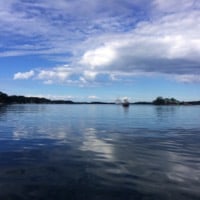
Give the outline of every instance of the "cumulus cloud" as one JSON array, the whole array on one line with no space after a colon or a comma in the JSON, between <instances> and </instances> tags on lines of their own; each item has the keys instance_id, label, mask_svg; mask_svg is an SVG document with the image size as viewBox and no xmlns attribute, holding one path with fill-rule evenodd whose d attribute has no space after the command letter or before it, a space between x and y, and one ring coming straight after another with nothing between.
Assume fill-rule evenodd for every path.
<instances>
[{"instance_id":1,"label":"cumulus cloud","mask_svg":"<svg viewBox=\"0 0 200 200\"><path fill-rule=\"evenodd\" d=\"M14 75L14 80L21 79L28 79L34 76L35 73L32 69L31 71L25 72L19 72L15 74Z\"/></svg>"},{"instance_id":2,"label":"cumulus cloud","mask_svg":"<svg viewBox=\"0 0 200 200\"><path fill-rule=\"evenodd\" d=\"M45 83L50 84L51 84L53 80L58 81L64 81L68 79L72 73L73 73L71 68L66 65L62 66L56 67L55 68L46 70L39 70L39 71L36 77L41 80L45 80Z\"/></svg>"},{"instance_id":3,"label":"cumulus cloud","mask_svg":"<svg viewBox=\"0 0 200 200\"><path fill-rule=\"evenodd\" d=\"M105 65L109 65L115 58L115 53L114 49L110 46L106 46L104 47L100 47L96 49L87 51L83 56L81 63L85 65L89 65L92 69L98 67L104 66Z\"/></svg>"},{"instance_id":4,"label":"cumulus cloud","mask_svg":"<svg viewBox=\"0 0 200 200\"><path fill-rule=\"evenodd\" d=\"M5 8L1 15L5 17L0 17L0 28L2 28L2 34L6 32L14 32L21 36L31 37L31 42L36 45L29 44L17 45L1 54L3 56L18 52L26 52L47 55L63 60L65 58L68 64L46 69L34 70L35 74L27 75L28 72L20 72L14 75L14 79L21 79L18 77L27 77L26 79L33 77L38 80L42 80L46 84L52 84L56 82L62 82L70 84L91 84L91 82L120 81L126 76L133 77L137 76L160 75L171 76L180 81L186 82L199 81L198 75L200 74L200 11L199 13L200 3L194 0L180 0L177 6L177 1L170 0L134 1L125 0L123 1L116 1L112 0L105 4L98 0L93 1L83 0L69 1L59 0L55 3L45 0L33 3L27 2L21 5L19 11L13 7L15 0L5 4L0 3ZM39 10L44 9L50 15L44 16ZM79 11L79 15L74 15L74 10ZM1 24L6 24L11 25L6 28ZM142 6L145 14L140 11ZM27 8L31 9L27 13ZM31 24L32 28L28 28Z\"/></svg>"},{"instance_id":5,"label":"cumulus cloud","mask_svg":"<svg viewBox=\"0 0 200 200\"><path fill-rule=\"evenodd\" d=\"M161 19L151 22L140 23L132 32L114 37L108 41L105 40L103 47L98 45L96 49L89 50L85 52L82 58L84 64L90 68L99 72L107 71L108 73L123 74L126 72L130 74L142 73L145 74L151 73L164 74L170 74L183 75L200 73L200 41L199 37L200 31L200 16L198 12L194 12L188 15L187 13L173 14L169 16L162 17Z\"/></svg>"}]
</instances>

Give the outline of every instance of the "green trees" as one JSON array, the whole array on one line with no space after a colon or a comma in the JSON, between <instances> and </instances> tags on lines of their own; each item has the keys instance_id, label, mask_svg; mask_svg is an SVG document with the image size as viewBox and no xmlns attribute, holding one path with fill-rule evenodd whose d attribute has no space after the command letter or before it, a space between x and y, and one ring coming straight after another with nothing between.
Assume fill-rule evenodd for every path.
<instances>
[{"instance_id":1,"label":"green trees","mask_svg":"<svg viewBox=\"0 0 200 200\"><path fill-rule=\"evenodd\" d=\"M14 96L9 96L6 94L2 92L0 92L0 104L6 104L15 103L19 104L32 103L51 103L51 100L45 99L46 98L30 97L20 96L12 95Z\"/></svg>"},{"instance_id":2,"label":"green trees","mask_svg":"<svg viewBox=\"0 0 200 200\"><path fill-rule=\"evenodd\" d=\"M0 92L0 103L5 103L9 102L9 98L8 95L2 92Z\"/></svg>"},{"instance_id":3,"label":"green trees","mask_svg":"<svg viewBox=\"0 0 200 200\"><path fill-rule=\"evenodd\" d=\"M9 96L6 94L0 91L0 104L84 104L88 102L74 102L70 100L52 100L44 98L34 97L17 96L15 95ZM135 104L145 104L164 105L200 105L200 101L190 101L186 102L182 101L181 102L177 100L174 98L164 98L160 96L153 101L151 102L138 102ZM102 102L91 102L91 104L106 104L108 103Z\"/></svg>"},{"instance_id":4,"label":"green trees","mask_svg":"<svg viewBox=\"0 0 200 200\"><path fill-rule=\"evenodd\" d=\"M15 95L9 96L6 94L2 92L0 92L0 104L70 104L75 103L69 100L50 100L45 98L33 97L17 96Z\"/></svg>"},{"instance_id":5,"label":"green trees","mask_svg":"<svg viewBox=\"0 0 200 200\"><path fill-rule=\"evenodd\" d=\"M180 102L174 98L169 98L157 97L153 102L153 104L158 105L176 105L180 104Z\"/></svg>"}]
</instances>

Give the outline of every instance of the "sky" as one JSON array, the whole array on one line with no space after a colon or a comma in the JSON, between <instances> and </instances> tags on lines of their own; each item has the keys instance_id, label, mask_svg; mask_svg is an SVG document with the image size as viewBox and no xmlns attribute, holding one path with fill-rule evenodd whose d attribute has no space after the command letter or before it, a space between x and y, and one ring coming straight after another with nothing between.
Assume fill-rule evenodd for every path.
<instances>
[{"instance_id":1,"label":"sky","mask_svg":"<svg viewBox=\"0 0 200 200\"><path fill-rule=\"evenodd\" d=\"M114 101L118 98L128 97L130 101L151 101L158 96L169 97L174 97L180 100L200 100L200 0L110 0L104 1L98 0L7 0L0 2L0 91L10 94L44 97L52 99L69 99L75 101Z\"/></svg>"}]
</instances>

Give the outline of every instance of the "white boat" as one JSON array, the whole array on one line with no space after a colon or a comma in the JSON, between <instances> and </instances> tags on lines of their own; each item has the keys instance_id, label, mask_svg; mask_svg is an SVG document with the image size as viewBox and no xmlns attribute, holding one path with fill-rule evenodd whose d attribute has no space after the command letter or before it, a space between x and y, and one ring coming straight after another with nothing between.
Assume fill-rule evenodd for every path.
<instances>
[{"instance_id":1,"label":"white boat","mask_svg":"<svg viewBox=\"0 0 200 200\"><path fill-rule=\"evenodd\" d=\"M128 100L129 99L124 99L123 103L122 101L122 106L124 107L128 107L130 104Z\"/></svg>"}]
</instances>

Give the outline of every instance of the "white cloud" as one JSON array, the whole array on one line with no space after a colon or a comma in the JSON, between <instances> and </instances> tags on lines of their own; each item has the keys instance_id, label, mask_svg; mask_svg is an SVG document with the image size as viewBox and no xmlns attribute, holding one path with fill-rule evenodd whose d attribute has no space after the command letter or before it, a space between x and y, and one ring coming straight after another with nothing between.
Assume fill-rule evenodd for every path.
<instances>
[{"instance_id":1,"label":"white cloud","mask_svg":"<svg viewBox=\"0 0 200 200\"><path fill-rule=\"evenodd\" d=\"M98 99L98 97L94 95L90 95L92 96L88 96L88 99L93 99L94 100Z\"/></svg>"},{"instance_id":2,"label":"white cloud","mask_svg":"<svg viewBox=\"0 0 200 200\"><path fill-rule=\"evenodd\" d=\"M96 76L97 76L98 72L92 71L84 71L83 73L84 79L88 81L92 81L95 80Z\"/></svg>"},{"instance_id":3,"label":"white cloud","mask_svg":"<svg viewBox=\"0 0 200 200\"><path fill-rule=\"evenodd\" d=\"M35 72L32 70L27 72L21 73L23 72L19 72L15 74L14 75L14 80L21 79L28 79L34 76Z\"/></svg>"},{"instance_id":4,"label":"white cloud","mask_svg":"<svg viewBox=\"0 0 200 200\"><path fill-rule=\"evenodd\" d=\"M27 54L42 55L48 54L54 56L56 54L71 53L77 44L91 37L110 32L122 32L125 26L129 26L135 19L135 17L131 16L132 8L122 1L114 1L112 0L106 3L106 4L99 0L87 1L89 0L79 0L71 1L59 0L55 2L46 0L36 1L8 0L6 3L1 1L0 4L0 36L3 38L9 38L9 43L7 39L1 41L5 48L0 55L0 56L29 55ZM133 6L140 3L129 3L129 4Z\"/></svg>"},{"instance_id":5,"label":"white cloud","mask_svg":"<svg viewBox=\"0 0 200 200\"><path fill-rule=\"evenodd\" d=\"M198 81L199 79L193 77L200 74L200 13L198 10L200 2L190 0L180 0L177 6L177 1L170 0L134 1L125 0L123 1L116 1L112 0L105 4L99 0L91 1L85 0L85 5L82 0L70 1L59 0L57 3L45 0L35 3L27 2L19 6L22 9L19 11L12 6L17 2L13 0L4 5L1 3L3 7L0 22L0 26L2 33L6 32L13 33L31 38L31 44L16 44L9 49L6 49L0 56L8 56L20 54L21 55L28 53L32 54L49 55L48 59L58 59L65 60L70 65L57 66L52 68L36 70L34 74L26 79L33 77L36 79L41 80L46 84L52 84L56 82L83 85L91 85L91 82L96 82L100 80L122 81L124 76L133 77L139 75L168 75L165 77L172 75L177 80L191 80L184 82ZM141 5L146 12L142 17L143 22L139 17L136 25L136 20ZM14 79L19 79L24 73L20 71L18 75L14 74ZM39 9L44 9L50 15L43 15ZM74 15L74 10L79 11L79 15ZM136 5L138 9L132 10ZM104 7L106 12L101 12ZM146 11L152 8L151 12ZM27 13L27 8L31 9Z\"/></svg>"},{"instance_id":6,"label":"white cloud","mask_svg":"<svg viewBox=\"0 0 200 200\"><path fill-rule=\"evenodd\" d=\"M114 77L117 75L130 75L141 74L145 75L150 74L170 74L183 75L200 73L200 41L199 37L200 33L200 14L195 11L189 14L185 13L173 14L166 16L152 22L139 23L137 27L131 32L124 34L114 35L110 38L105 37L105 41L101 38L101 43L104 43L103 47L98 44L95 49L86 51L81 60L86 60L87 62L82 62L86 68L94 69L100 73L107 73ZM103 50L111 49L115 56L111 56L107 51L100 51ZM106 62L102 61L102 57L105 58ZM96 53L99 51L104 53Z\"/></svg>"},{"instance_id":7,"label":"white cloud","mask_svg":"<svg viewBox=\"0 0 200 200\"><path fill-rule=\"evenodd\" d=\"M52 84L54 80L55 81L62 81L62 82L68 79L72 73L71 67L70 69L68 66L62 66L60 67L56 67L52 69L46 70L40 70L38 74L37 75L37 79L44 80L45 80L46 85L47 84Z\"/></svg>"},{"instance_id":8,"label":"white cloud","mask_svg":"<svg viewBox=\"0 0 200 200\"><path fill-rule=\"evenodd\" d=\"M192 8L195 7L196 1L197 0L181 0L177 1L175 0L154 0L153 4L154 4L157 9L163 12L174 12L187 10Z\"/></svg>"},{"instance_id":9,"label":"white cloud","mask_svg":"<svg viewBox=\"0 0 200 200\"><path fill-rule=\"evenodd\" d=\"M175 79L179 82L189 83L200 82L200 75L177 75L179 76L175 76Z\"/></svg>"},{"instance_id":10,"label":"white cloud","mask_svg":"<svg viewBox=\"0 0 200 200\"><path fill-rule=\"evenodd\" d=\"M96 49L87 51L83 56L83 57L80 63L90 66L93 69L97 67L101 67L107 65L108 65L115 59L116 55L114 49L108 46L103 46L105 47L100 47Z\"/></svg>"}]
</instances>

